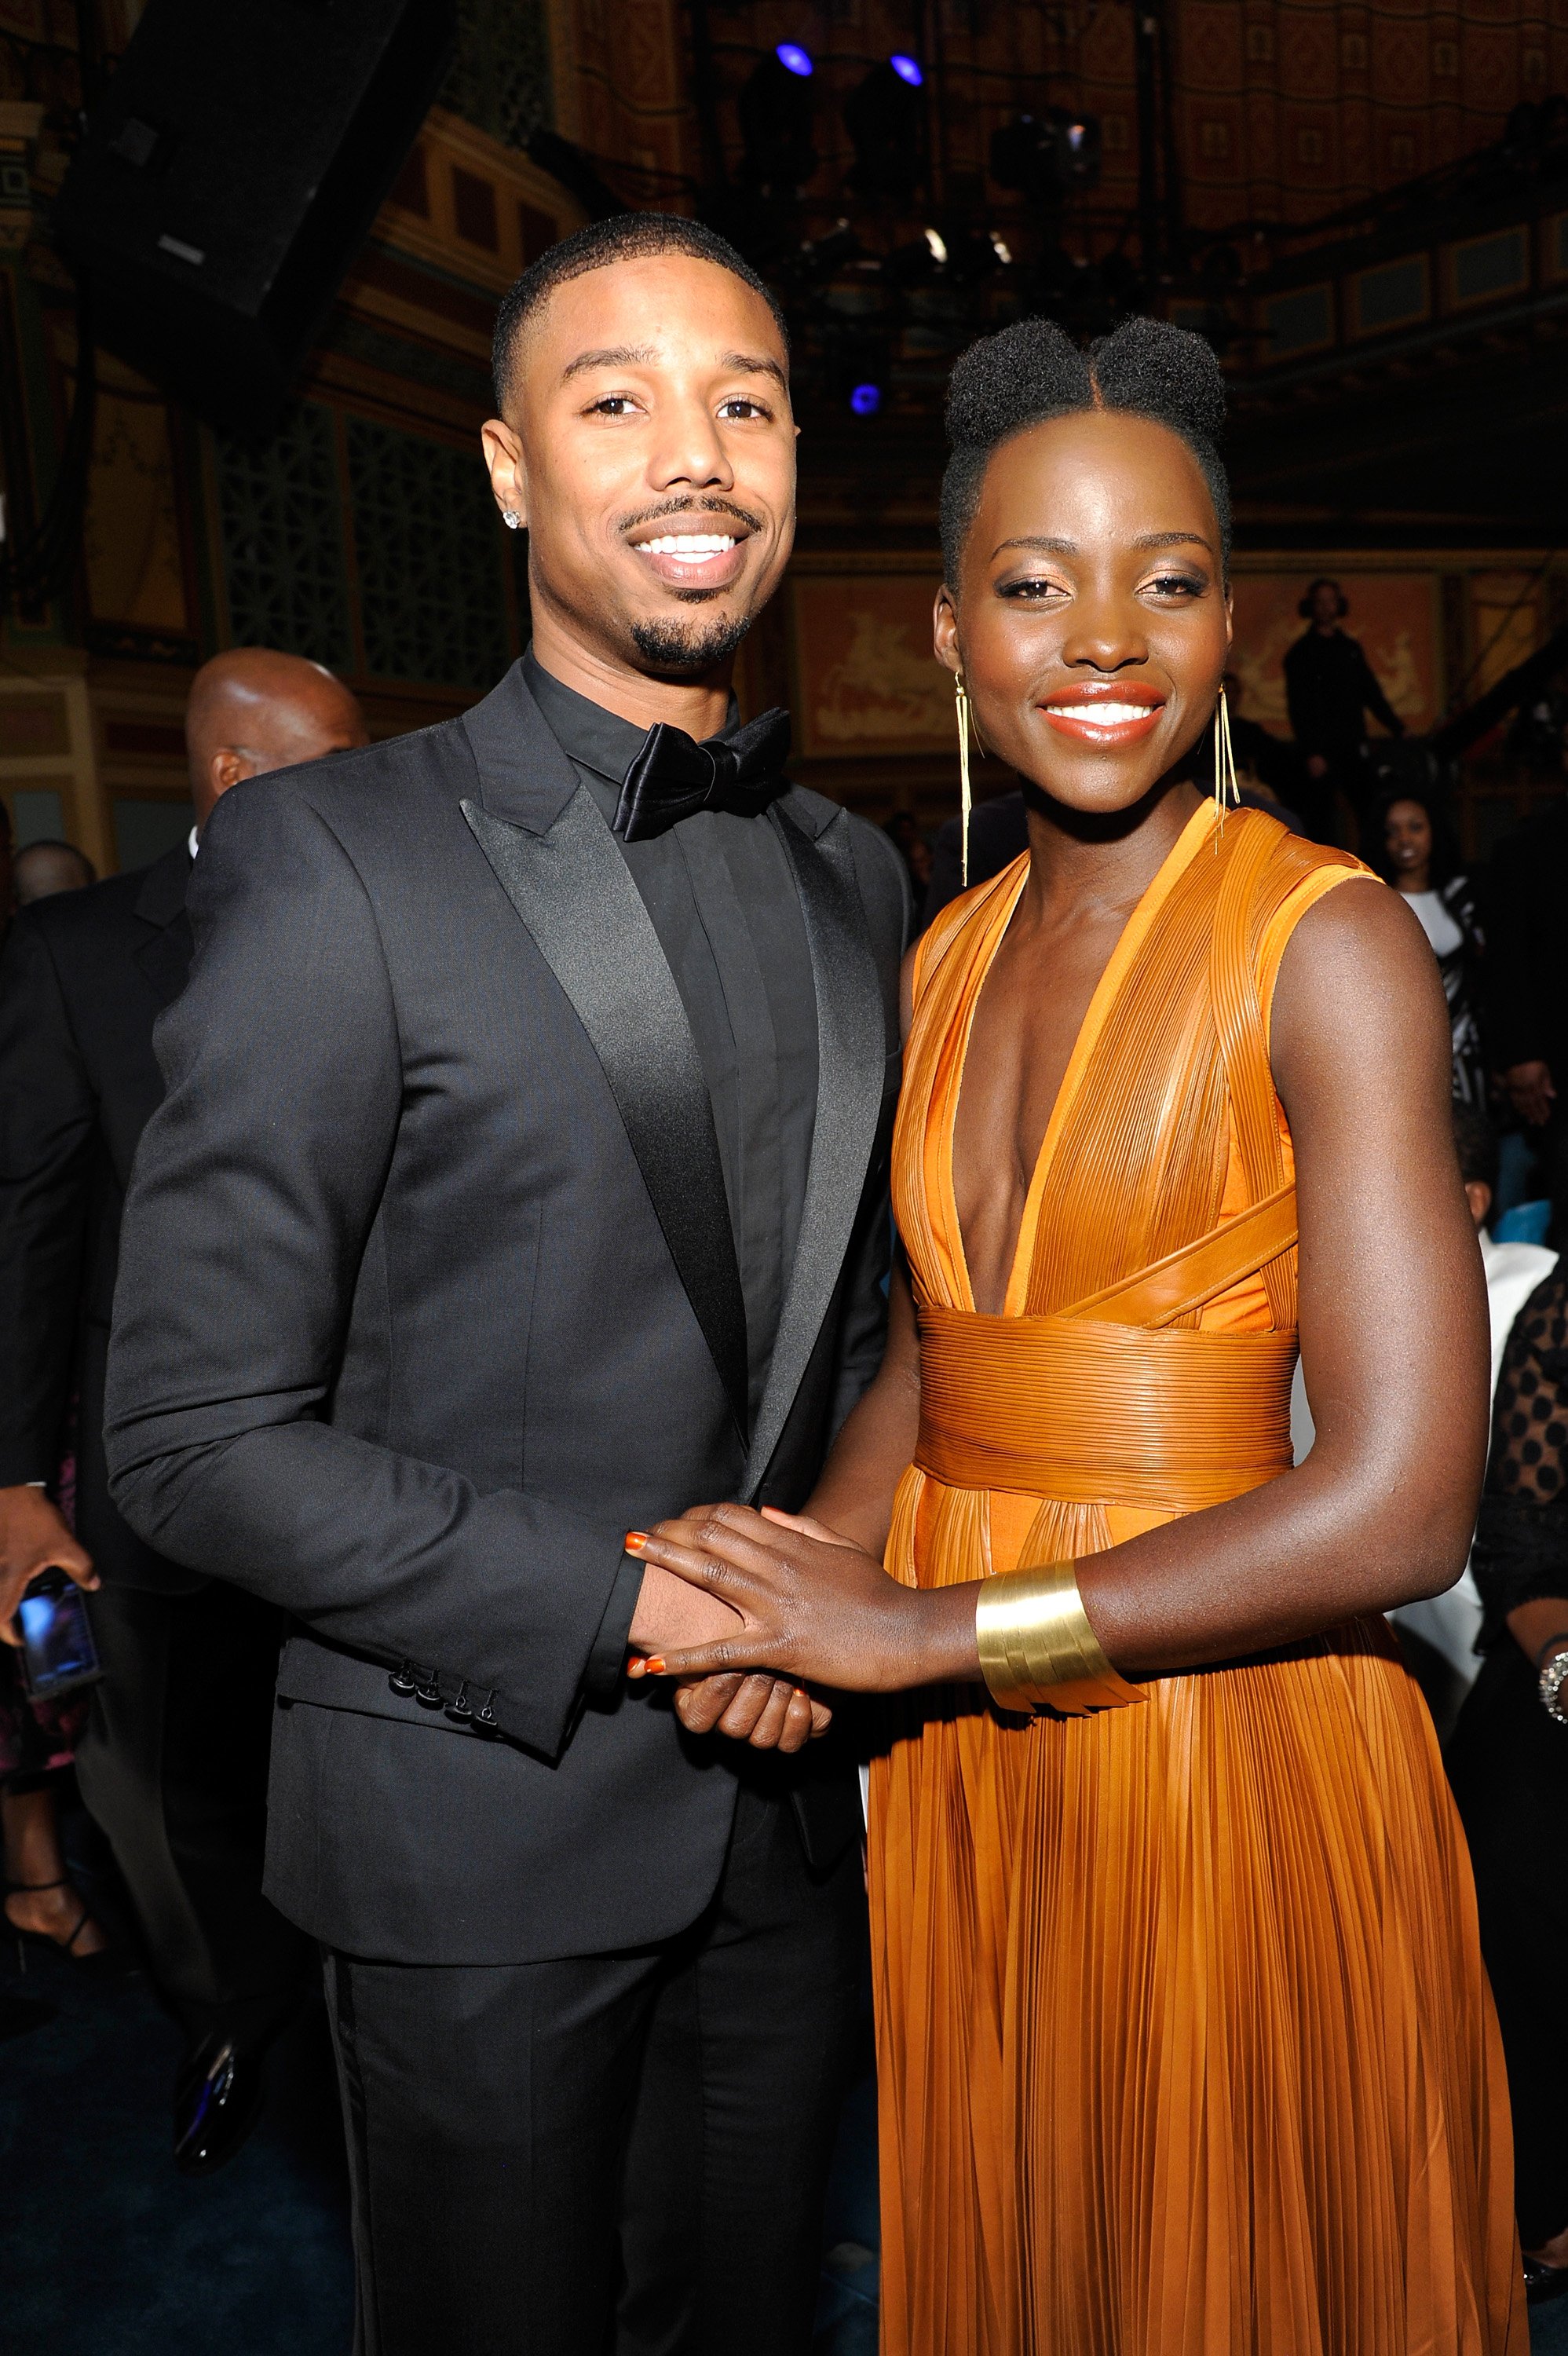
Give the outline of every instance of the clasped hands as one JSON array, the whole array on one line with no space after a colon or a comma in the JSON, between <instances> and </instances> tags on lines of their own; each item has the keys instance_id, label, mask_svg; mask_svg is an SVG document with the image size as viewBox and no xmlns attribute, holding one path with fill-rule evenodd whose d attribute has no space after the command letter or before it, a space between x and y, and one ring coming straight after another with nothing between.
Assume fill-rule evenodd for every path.
<instances>
[{"instance_id":1,"label":"clasped hands","mask_svg":"<svg viewBox=\"0 0 1568 2356\"><path fill-rule=\"evenodd\" d=\"M647 1532L628 1532L626 1549L648 1567L631 1626L630 1676L660 1676L677 1680L675 1706L683 1724L693 1733L719 1731L759 1748L795 1752L830 1723L831 1708L807 1690L805 1680L843 1690L886 1690L920 1680L908 1675L912 1608L922 1600L890 1577L874 1556L809 1517L725 1503L698 1507Z\"/></svg>"}]
</instances>

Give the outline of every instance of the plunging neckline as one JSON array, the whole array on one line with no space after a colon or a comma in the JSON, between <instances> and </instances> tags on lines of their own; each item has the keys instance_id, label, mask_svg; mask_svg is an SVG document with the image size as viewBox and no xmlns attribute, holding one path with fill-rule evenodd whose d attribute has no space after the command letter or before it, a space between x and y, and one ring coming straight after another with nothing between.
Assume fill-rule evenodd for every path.
<instances>
[{"instance_id":1,"label":"plunging neckline","mask_svg":"<svg viewBox=\"0 0 1568 2356\"><path fill-rule=\"evenodd\" d=\"M1046 1176L1062 1129L1111 1007L1156 916L1215 824L1213 805L1206 799L1189 819L1128 915L1088 1002L1045 1128L1011 1253L1001 1315L1014 1317L1022 1314ZM956 1205L955 1162L956 1133L972 1030L984 988L1021 897L1029 872L1029 853L1024 852L1004 908L997 911L993 938L973 974L962 1019L956 1084L952 1091L939 1157L939 1177L963 1310L977 1314L965 1237Z\"/></svg>"}]
</instances>

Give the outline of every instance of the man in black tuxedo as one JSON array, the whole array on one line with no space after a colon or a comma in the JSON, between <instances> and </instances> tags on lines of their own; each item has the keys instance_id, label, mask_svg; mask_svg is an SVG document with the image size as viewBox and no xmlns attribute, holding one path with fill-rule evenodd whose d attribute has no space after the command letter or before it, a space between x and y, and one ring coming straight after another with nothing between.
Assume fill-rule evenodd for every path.
<instances>
[{"instance_id":1,"label":"man in black tuxedo","mask_svg":"<svg viewBox=\"0 0 1568 2356\"><path fill-rule=\"evenodd\" d=\"M389 2356L431 2351L792 2356L808 2344L824 2179L854 2009L863 1919L857 1786L805 1696L748 1678L707 1735L623 1667L728 1610L624 1552L625 1535L695 1501L739 1497L796 1506L880 1355L899 959L909 917L902 864L880 833L784 778L784 715L738 724L729 688L735 652L792 546L795 442L783 322L763 285L723 241L691 222L634 214L577 233L530 268L501 307L487 461L505 520L528 530L533 648L464 719L231 795L197 870L192 983L158 1035L169 1092L145 1139L128 1209L108 1402L115 1496L147 1541L290 1612L273 1740L268 1890L324 1946L354 2175L360 2349ZM711 1694L678 1705L707 1725Z\"/></svg>"},{"instance_id":2,"label":"man in black tuxedo","mask_svg":"<svg viewBox=\"0 0 1568 2356\"><path fill-rule=\"evenodd\" d=\"M206 1575L154 1551L125 1525L110 1499L102 1444L104 1376L123 1206L136 1144L164 1086L152 1049L155 1020L183 989L192 948L186 903L196 842L219 796L240 779L366 741L356 699L314 663L251 648L219 657L196 675L186 730L197 829L152 866L37 901L16 915L0 965L0 1630L8 1635L23 1587L51 1563L96 1588L92 1623L104 1669L76 1762L82 1796L107 1836L130 1891L162 1992L177 2012L190 2044L176 2084L176 2158L187 2172L205 2172L231 2156L256 2113L263 2046L301 1983L301 1942L261 1894L264 1777L279 1630L277 1611ZM48 1494L63 1456L75 1446L76 1533ZM183 1280L176 1263L163 1280L175 1290Z\"/></svg>"}]
</instances>

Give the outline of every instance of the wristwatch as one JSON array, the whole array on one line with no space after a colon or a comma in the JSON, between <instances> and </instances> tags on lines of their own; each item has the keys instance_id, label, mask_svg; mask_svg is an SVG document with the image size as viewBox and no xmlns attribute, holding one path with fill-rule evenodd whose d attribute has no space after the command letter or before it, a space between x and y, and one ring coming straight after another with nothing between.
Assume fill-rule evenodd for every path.
<instances>
[{"instance_id":1,"label":"wristwatch","mask_svg":"<svg viewBox=\"0 0 1568 2356\"><path fill-rule=\"evenodd\" d=\"M1552 1640L1557 1648L1552 1651L1540 1670L1539 1691L1541 1705L1551 1716L1563 1725L1568 1725L1568 1701L1564 1698L1563 1688L1568 1682L1568 1643L1560 1637Z\"/></svg>"}]
</instances>

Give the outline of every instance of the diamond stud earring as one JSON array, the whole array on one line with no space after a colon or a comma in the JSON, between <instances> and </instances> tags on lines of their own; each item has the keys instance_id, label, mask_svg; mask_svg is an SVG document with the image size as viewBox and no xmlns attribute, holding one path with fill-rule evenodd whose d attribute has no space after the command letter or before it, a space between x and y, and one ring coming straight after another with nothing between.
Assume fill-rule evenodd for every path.
<instances>
[{"instance_id":1,"label":"diamond stud earring","mask_svg":"<svg viewBox=\"0 0 1568 2356\"><path fill-rule=\"evenodd\" d=\"M509 530L516 530L520 529L522 520L519 515L515 510L503 510L503 519L506 525Z\"/></svg>"}]
</instances>

